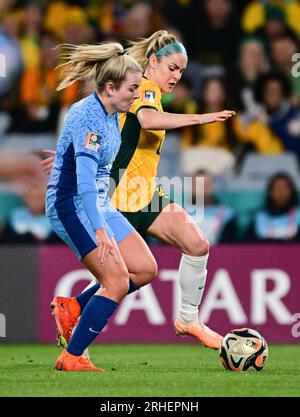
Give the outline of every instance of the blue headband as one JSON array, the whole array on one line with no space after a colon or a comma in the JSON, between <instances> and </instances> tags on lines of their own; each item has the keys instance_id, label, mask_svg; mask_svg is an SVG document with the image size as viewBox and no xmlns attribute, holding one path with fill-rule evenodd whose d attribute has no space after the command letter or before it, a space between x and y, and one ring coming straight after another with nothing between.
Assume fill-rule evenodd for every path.
<instances>
[{"instance_id":1,"label":"blue headband","mask_svg":"<svg viewBox=\"0 0 300 417\"><path fill-rule=\"evenodd\" d=\"M176 53L182 53L187 55L186 50L183 44L179 42L175 42L165 46L156 52L155 51L155 56L161 56L168 55Z\"/></svg>"}]
</instances>

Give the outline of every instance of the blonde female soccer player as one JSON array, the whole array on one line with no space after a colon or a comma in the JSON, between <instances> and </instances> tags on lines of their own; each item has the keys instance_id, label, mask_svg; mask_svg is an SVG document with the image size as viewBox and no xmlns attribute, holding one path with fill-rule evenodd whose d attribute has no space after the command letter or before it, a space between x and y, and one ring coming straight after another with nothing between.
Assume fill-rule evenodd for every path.
<instances>
[{"instance_id":1,"label":"blonde female soccer player","mask_svg":"<svg viewBox=\"0 0 300 417\"><path fill-rule=\"evenodd\" d=\"M126 112L139 96L138 89L141 83L142 69L135 59L124 53L123 47L117 43L95 45L65 46L68 52L64 56L67 60L58 90L65 88L77 80L83 78L95 81L95 92L72 106L68 113L57 144L55 160L49 181L46 199L46 212L54 230L74 251L78 257L99 282L98 290L89 296L76 328L67 347L56 360L55 369L65 371L102 371L81 355L84 351L100 333L125 295L150 281L156 275L156 263L147 245L124 216L111 205L107 194L111 166L119 149L121 142L119 127L118 112ZM141 264L140 276L135 277L132 273L131 267L134 263L131 256L132 251Z\"/></svg>"},{"instance_id":2,"label":"blonde female soccer player","mask_svg":"<svg viewBox=\"0 0 300 417\"><path fill-rule=\"evenodd\" d=\"M208 328L197 316L206 281L209 244L204 235L184 209L169 199L160 187L156 188L155 179L166 130L192 125L224 121L233 116L236 112L227 110L216 113L202 114L175 114L164 112L161 103L162 93L171 93L181 77L187 65L188 59L185 47L176 37L165 31L158 31L148 38L133 43L128 50L129 54L139 62L143 69L143 78L139 91L139 95L127 113L121 114L120 123L122 143L111 170L111 177L116 185L111 202L129 221L140 233L145 233L179 248L182 254L179 270L179 282L181 290L181 300L179 315L173 324L178 335L193 335L205 346L215 349L219 348L222 336ZM77 318L73 311L78 304L83 311L85 301L89 295L98 290L98 284L94 284L85 295L85 291L76 298L68 298L56 297L53 301L53 306L60 333L68 339ZM50 169L52 161L51 157L43 162L45 170ZM139 269L134 272L139 276Z\"/></svg>"}]
</instances>

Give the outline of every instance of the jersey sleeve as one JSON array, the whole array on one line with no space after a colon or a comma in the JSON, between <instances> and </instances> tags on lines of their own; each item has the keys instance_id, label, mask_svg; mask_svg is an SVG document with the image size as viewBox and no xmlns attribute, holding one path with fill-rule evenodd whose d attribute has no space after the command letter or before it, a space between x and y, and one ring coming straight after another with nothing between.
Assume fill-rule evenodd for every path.
<instances>
[{"instance_id":1,"label":"jersey sleeve","mask_svg":"<svg viewBox=\"0 0 300 417\"><path fill-rule=\"evenodd\" d=\"M73 121L72 128L72 136L76 165L77 191L92 226L94 230L107 228L107 224L104 217L103 212L100 207L96 178L98 169L99 159L99 155L100 137L99 132L95 131L91 122L89 122L83 114L78 114L77 118Z\"/></svg>"},{"instance_id":2,"label":"jersey sleeve","mask_svg":"<svg viewBox=\"0 0 300 417\"><path fill-rule=\"evenodd\" d=\"M134 103L130 109L130 112L137 114L138 111L143 108L152 108L158 111L160 107L161 103L161 92L158 86L153 82L149 80L143 80L143 81L139 89L139 93L140 97L136 99Z\"/></svg>"},{"instance_id":3,"label":"jersey sleeve","mask_svg":"<svg viewBox=\"0 0 300 417\"><path fill-rule=\"evenodd\" d=\"M69 122L71 125L72 138L74 149L75 157L82 156L88 156L95 160L98 164L99 160L99 152L98 152L100 145L100 134L93 125L92 120L89 120L86 115L82 112L76 114L72 116L71 120Z\"/></svg>"},{"instance_id":4,"label":"jersey sleeve","mask_svg":"<svg viewBox=\"0 0 300 417\"><path fill-rule=\"evenodd\" d=\"M76 166L77 186L77 190L80 197L85 210L92 226L95 231L98 229L107 229L107 224L104 217L103 212L100 207L98 191L96 181L96 176L98 167L98 163L93 159L86 155L80 155L76 157Z\"/></svg>"}]
</instances>

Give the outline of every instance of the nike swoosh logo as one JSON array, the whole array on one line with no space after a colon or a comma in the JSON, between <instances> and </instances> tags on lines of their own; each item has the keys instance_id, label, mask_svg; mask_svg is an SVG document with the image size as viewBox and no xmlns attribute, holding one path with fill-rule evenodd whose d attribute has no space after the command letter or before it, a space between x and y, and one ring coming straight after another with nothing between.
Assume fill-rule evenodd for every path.
<instances>
[{"instance_id":1,"label":"nike swoosh logo","mask_svg":"<svg viewBox=\"0 0 300 417\"><path fill-rule=\"evenodd\" d=\"M100 334L102 332L94 331L90 326L89 331L90 331L94 333Z\"/></svg>"},{"instance_id":2,"label":"nike swoosh logo","mask_svg":"<svg viewBox=\"0 0 300 417\"><path fill-rule=\"evenodd\" d=\"M201 287L198 287L199 290L204 288L205 286L205 285Z\"/></svg>"}]
</instances>

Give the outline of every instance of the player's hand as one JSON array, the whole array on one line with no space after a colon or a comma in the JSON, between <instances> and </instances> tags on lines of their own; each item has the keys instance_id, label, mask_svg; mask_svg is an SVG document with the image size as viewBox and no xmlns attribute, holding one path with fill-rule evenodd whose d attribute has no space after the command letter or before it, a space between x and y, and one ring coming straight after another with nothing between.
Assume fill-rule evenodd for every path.
<instances>
[{"instance_id":1,"label":"player's hand","mask_svg":"<svg viewBox=\"0 0 300 417\"><path fill-rule=\"evenodd\" d=\"M45 180L45 175L40 165L40 158L30 153L23 153L23 152L14 154L4 151L0 151L0 176L2 180L14 182L18 185L22 185L26 187L36 186L40 186Z\"/></svg>"},{"instance_id":2,"label":"player's hand","mask_svg":"<svg viewBox=\"0 0 300 417\"><path fill-rule=\"evenodd\" d=\"M101 264L104 265L107 261L109 254L111 254L118 265L119 261L119 256L111 238L109 238L105 229L98 229L96 232L96 239L98 243L99 248L98 251L97 256Z\"/></svg>"},{"instance_id":3,"label":"player's hand","mask_svg":"<svg viewBox=\"0 0 300 417\"><path fill-rule=\"evenodd\" d=\"M44 172L50 175L53 165L55 157L56 152L53 150L44 149L42 152L46 155L52 155L46 159L41 161L40 163Z\"/></svg>"},{"instance_id":4,"label":"player's hand","mask_svg":"<svg viewBox=\"0 0 300 417\"><path fill-rule=\"evenodd\" d=\"M224 111L213 113L209 113L201 115L200 116L200 124L205 124L217 122L221 121L225 121L235 115L236 113L235 111L225 110Z\"/></svg>"}]
</instances>

